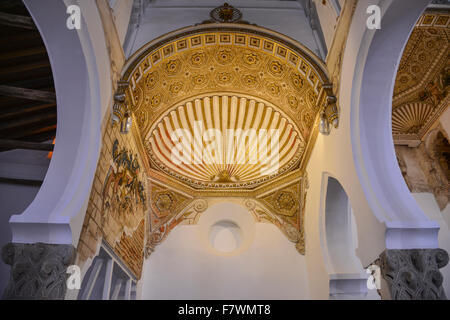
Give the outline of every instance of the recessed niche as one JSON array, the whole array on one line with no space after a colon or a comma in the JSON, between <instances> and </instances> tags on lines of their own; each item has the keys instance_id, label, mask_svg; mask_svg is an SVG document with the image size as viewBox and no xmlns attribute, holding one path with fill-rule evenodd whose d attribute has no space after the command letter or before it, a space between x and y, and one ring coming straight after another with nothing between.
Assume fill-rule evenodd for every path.
<instances>
[{"instance_id":1,"label":"recessed niche","mask_svg":"<svg viewBox=\"0 0 450 320\"><path fill-rule=\"evenodd\" d=\"M232 253L237 250L241 246L243 239L242 230L235 222L227 220L222 220L215 223L210 227L209 234L209 240L212 247L216 250L221 253Z\"/></svg>"}]
</instances>

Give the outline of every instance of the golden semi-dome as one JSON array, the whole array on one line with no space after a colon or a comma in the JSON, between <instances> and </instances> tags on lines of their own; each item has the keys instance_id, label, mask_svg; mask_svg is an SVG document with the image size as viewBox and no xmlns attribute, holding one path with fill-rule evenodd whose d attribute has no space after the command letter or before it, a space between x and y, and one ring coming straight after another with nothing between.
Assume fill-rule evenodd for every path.
<instances>
[{"instance_id":1,"label":"golden semi-dome","mask_svg":"<svg viewBox=\"0 0 450 320\"><path fill-rule=\"evenodd\" d=\"M227 94L217 94L193 99L169 111L158 121L145 139L146 148L152 163L165 172L193 186L211 187L221 183L223 187L240 188L254 186L291 169L298 164L304 150L305 143L295 124L273 106L259 99ZM179 129L184 130L176 134Z\"/></svg>"},{"instance_id":2,"label":"golden semi-dome","mask_svg":"<svg viewBox=\"0 0 450 320\"><path fill-rule=\"evenodd\" d=\"M323 111L330 122L336 123L337 107L328 107L334 100L323 62L302 45L287 37L266 29L250 25L225 23L221 24L206 24L177 30L151 42L138 51L127 63L116 100L115 115L118 119L125 113L120 110L125 106L126 114L132 114L147 154L150 167L195 188L253 188L280 175L305 165L305 159L311 150L317 133L316 125ZM258 138L261 130L278 132L278 161L275 169L270 155L272 148L269 134L266 157L261 156L264 152L254 136L246 139L252 145L249 149L238 144L238 150L246 156L236 157L228 144L227 131L231 130L254 130ZM195 126L200 126L207 131L214 128L225 143L200 140L195 133ZM215 151L207 152L208 148Z\"/></svg>"}]
</instances>

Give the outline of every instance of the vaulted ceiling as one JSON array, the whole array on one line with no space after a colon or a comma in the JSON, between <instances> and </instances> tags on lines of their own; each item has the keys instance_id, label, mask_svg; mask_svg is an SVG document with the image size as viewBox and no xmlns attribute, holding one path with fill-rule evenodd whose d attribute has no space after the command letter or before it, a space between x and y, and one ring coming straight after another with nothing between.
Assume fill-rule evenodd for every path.
<instances>
[{"instance_id":1,"label":"vaulted ceiling","mask_svg":"<svg viewBox=\"0 0 450 320\"><path fill-rule=\"evenodd\" d=\"M319 114L331 92L323 66L313 55L283 40L263 34L263 28L227 24L229 28L204 25L199 32L182 32L178 35L151 45L140 51L123 78L129 85L126 94L128 107L132 113L152 168L165 174L191 187L200 189L217 188L247 189L256 187L283 174L305 165L316 136ZM275 171L263 172L275 157L269 150L261 150L257 137L261 130L277 130L278 150L276 157L278 166ZM220 141L216 138L209 141L195 134L195 125L202 127L202 133L209 129L216 129L224 139ZM172 139L178 128L185 130L182 151L179 156L172 154L179 141ZM257 134L253 137L240 133L235 136L236 140L227 140L227 130L238 132L251 129ZM209 148L215 150L207 154L201 151ZM187 155L191 162L180 159Z\"/></svg>"}]
</instances>

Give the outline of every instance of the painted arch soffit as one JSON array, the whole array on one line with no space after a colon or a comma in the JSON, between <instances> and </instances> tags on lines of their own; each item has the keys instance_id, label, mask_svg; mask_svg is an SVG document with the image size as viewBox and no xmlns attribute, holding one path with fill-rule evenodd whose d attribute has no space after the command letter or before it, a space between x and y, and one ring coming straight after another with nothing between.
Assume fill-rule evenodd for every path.
<instances>
[{"instance_id":1,"label":"painted arch soffit","mask_svg":"<svg viewBox=\"0 0 450 320\"><path fill-rule=\"evenodd\" d=\"M121 93L127 110L132 114L152 169L158 170L195 189L218 188L248 189L256 187L282 174L304 166L317 134L316 126L321 113L329 104L333 95L323 63L303 46L284 36L263 28L238 24L215 24L214 26L202 25L178 30L149 43L136 53L128 62L121 80L122 89ZM259 164L241 165L225 163L225 155L222 165L188 165L175 163L168 153L174 143L169 139L172 131L181 128L193 132L193 123L199 120L204 128L219 129L223 133L228 129L278 129L280 133L280 165L277 174L258 176ZM338 114L326 114L330 118Z\"/></svg>"}]
</instances>

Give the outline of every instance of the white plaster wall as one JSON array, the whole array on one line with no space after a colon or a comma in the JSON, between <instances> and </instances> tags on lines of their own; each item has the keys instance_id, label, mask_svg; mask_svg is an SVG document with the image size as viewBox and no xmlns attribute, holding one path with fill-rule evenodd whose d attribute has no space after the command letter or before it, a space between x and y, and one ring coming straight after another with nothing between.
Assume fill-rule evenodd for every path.
<instances>
[{"instance_id":1,"label":"white plaster wall","mask_svg":"<svg viewBox=\"0 0 450 320\"><path fill-rule=\"evenodd\" d=\"M323 5L322 0L315 0L314 2L316 6L317 12L320 22L325 41L326 45L329 51L332 44L333 40L338 17L335 10L329 0Z\"/></svg>"},{"instance_id":2,"label":"white plaster wall","mask_svg":"<svg viewBox=\"0 0 450 320\"><path fill-rule=\"evenodd\" d=\"M196 225L184 225L176 227L162 244L157 247L154 253L145 261L141 283L142 299L309 299L308 279L305 258L296 251L294 244L290 243L277 227L271 224L257 223L253 242L249 249L237 256L222 256L209 253L198 236L200 226Z\"/></svg>"},{"instance_id":3,"label":"white plaster wall","mask_svg":"<svg viewBox=\"0 0 450 320\"><path fill-rule=\"evenodd\" d=\"M164 34L180 28L200 23L205 20L210 19L209 13L214 8L218 6L223 5L223 1L212 0L208 1L164 0L165 1L157 0L149 4L143 16L141 24L137 32L135 40L130 44L133 50L127 50L130 56L137 50L148 42ZM293 1L244 1L228 1L228 3L240 9L243 14L243 20L271 29L284 34L300 42L319 56L318 50L309 24L302 7L299 2Z\"/></svg>"},{"instance_id":4,"label":"white plaster wall","mask_svg":"<svg viewBox=\"0 0 450 320\"><path fill-rule=\"evenodd\" d=\"M438 239L439 243L439 247L445 250L450 254L450 228L448 222L450 222L450 204L441 212L435 199L434 195L430 193L413 193L414 198L423 211L426 213L429 218L439 223L441 230L440 228ZM444 280L443 287L448 298L450 295L450 263L439 271L443 274Z\"/></svg>"},{"instance_id":5,"label":"white plaster wall","mask_svg":"<svg viewBox=\"0 0 450 320\"><path fill-rule=\"evenodd\" d=\"M109 2L112 9L113 16L120 42L122 44L124 43L125 37L128 29L128 25L130 20L131 11L133 6L133 0L113 0Z\"/></svg>"}]
</instances>

